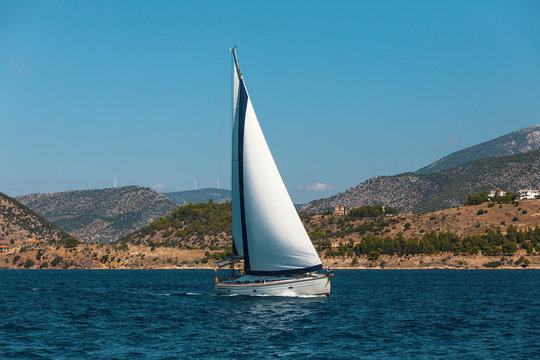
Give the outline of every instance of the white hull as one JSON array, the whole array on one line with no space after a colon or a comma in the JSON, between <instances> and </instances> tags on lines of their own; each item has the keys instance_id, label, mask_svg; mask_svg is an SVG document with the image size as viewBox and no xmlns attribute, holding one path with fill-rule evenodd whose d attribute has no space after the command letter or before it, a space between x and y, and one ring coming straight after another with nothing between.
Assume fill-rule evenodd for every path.
<instances>
[{"instance_id":1,"label":"white hull","mask_svg":"<svg viewBox=\"0 0 540 360\"><path fill-rule=\"evenodd\" d=\"M246 276L229 281L220 282L216 284L216 291L221 295L269 296L312 296L329 295L331 285L330 278L324 275L307 275L300 277L273 277L251 276Z\"/></svg>"}]
</instances>

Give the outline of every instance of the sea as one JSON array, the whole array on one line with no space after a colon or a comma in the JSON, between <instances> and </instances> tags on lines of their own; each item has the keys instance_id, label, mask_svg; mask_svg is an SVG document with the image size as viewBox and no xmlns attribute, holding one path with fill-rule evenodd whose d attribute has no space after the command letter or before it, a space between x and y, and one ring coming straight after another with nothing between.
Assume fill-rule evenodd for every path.
<instances>
[{"instance_id":1,"label":"sea","mask_svg":"<svg viewBox=\"0 0 540 360\"><path fill-rule=\"evenodd\" d=\"M540 359L540 270L337 270L332 281L332 296L299 298L219 296L214 291L215 272L209 270L0 270L0 359Z\"/></svg>"}]
</instances>

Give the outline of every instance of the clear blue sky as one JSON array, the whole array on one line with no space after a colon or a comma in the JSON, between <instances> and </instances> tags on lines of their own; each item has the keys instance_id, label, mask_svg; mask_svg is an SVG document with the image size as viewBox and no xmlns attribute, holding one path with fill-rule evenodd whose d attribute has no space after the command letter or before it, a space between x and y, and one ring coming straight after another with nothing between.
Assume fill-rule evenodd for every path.
<instances>
[{"instance_id":1,"label":"clear blue sky","mask_svg":"<svg viewBox=\"0 0 540 360\"><path fill-rule=\"evenodd\" d=\"M377 175L390 175L417 169L455 151L540 122L540 1L237 1L0 1L0 8L0 191L12 196L28 193L111 187L116 176L119 184L153 186L160 191L191 190L195 179L200 187L215 187L220 168L224 187L230 188L230 46L238 45L238 56L254 106L275 159L294 201L298 203L330 195Z\"/></svg>"}]
</instances>

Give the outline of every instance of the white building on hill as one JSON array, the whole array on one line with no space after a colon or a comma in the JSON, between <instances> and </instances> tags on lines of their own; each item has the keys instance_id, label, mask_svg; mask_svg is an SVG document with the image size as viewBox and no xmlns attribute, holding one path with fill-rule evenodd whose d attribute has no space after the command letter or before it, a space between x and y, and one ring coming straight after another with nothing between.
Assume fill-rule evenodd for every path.
<instances>
[{"instance_id":1,"label":"white building on hill","mask_svg":"<svg viewBox=\"0 0 540 360\"><path fill-rule=\"evenodd\" d=\"M519 190L518 195L519 193L519 198L520 200L527 199L535 199L539 197L540 197L540 190L536 189L521 189L523 190Z\"/></svg>"},{"instance_id":2,"label":"white building on hill","mask_svg":"<svg viewBox=\"0 0 540 360\"><path fill-rule=\"evenodd\" d=\"M489 198L492 198L496 196L505 196L507 192L503 190L499 189L493 189L495 190L491 190L488 195Z\"/></svg>"}]
</instances>

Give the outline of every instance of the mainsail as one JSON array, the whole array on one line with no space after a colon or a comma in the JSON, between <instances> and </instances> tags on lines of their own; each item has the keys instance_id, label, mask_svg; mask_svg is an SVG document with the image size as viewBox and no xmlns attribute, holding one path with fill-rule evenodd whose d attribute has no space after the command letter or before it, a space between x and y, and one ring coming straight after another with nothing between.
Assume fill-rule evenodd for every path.
<instances>
[{"instance_id":1,"label":"mainsail","mask_svg":"<svg viewBox=\"0 0 540 360\"><path fill-rule=\"evenodd\" d=\"M235 49L231 49L234 60L233 130L232 145L232 185L233 229L234 247L236 254L244 257L245 273L253 275L272 275L302 273L322 269L321 261L307 234L285 187L261 129L245 85L237 60Z\"/></svg>"}]
</instances>

